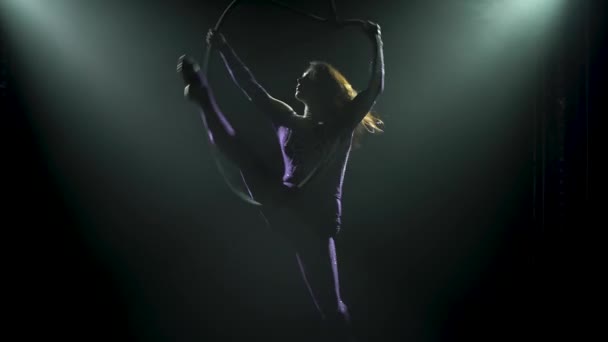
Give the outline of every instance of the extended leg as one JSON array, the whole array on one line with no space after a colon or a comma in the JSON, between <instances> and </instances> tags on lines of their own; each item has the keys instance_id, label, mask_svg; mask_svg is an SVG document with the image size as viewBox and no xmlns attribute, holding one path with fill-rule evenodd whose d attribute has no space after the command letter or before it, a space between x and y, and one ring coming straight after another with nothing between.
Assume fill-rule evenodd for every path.
<instances>
[{"instance_id":1,"label":"extended leg","mask_svg":"<svg viewBox=\"0 0 608 342\"><path fill-rule=\"evenodd\" d=\"M258 162L250 149L241 140L237 135L233 127L220 110L215 101L212 91L209 86L205 75L200 72L199 67L192 59L183 56L179 59L178 70L181 74L185 84L184 94L186 98L196 103L201 109L201 117L207 130L210 142L218 148L224 155L241 168L251 168Z\"/></svg>"},{"instance_id":2,"label":"extended leg","mask_svg":"<svg viewBox=\"0 0 608 342\"><path fill-rule=\"evenodd\" d=\"M340 291L335 241L331 236L326 238L313 238L298 242L297 260L301 270L303 278L311 294L313 300L320 312L325 325L327 334L331 341L354 341L350 325L350 319L348 309L342 300L340 295Z\"/></svg>"},{"instance_id":3,"label":"extended leg","mask_svg":"<svg viewBox=\"0 0 608 342\"><path fill-rule=\"evenodd\" d=\"M181 74L185 84L185 97L196 103L201 109L201 118L207 130L210 142L218 148L220 152L233 162L241 169L248 185L260 196L256 196L256 200L263 202L276 197L284 190L280 188L281 171L271 167L245 142L237 134L232 126L220 110L216 103L211 89L204 74L199 69L198 65L190 58L184 56L179 59L178 70Z\"/></svg>"}]
</instances>

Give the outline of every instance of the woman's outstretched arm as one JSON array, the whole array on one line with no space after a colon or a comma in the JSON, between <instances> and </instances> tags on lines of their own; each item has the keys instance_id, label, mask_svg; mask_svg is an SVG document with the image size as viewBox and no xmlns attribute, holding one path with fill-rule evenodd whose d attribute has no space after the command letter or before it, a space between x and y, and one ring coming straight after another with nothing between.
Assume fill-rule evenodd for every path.
<instances>
[{"instance_id":1,"label":"woman's outstretched arm","mask_svg":"<svg viewBox=\"0 0 608 342\"><path fill-rule=\"evenodd\" d=\"M372 63L372 69L371 78L366 89L360 92L349 104L346 108L345 114L347 115L346 121L351 128L356 127L369 112L375 103L377 98L384 88L384 83L385 71L384 66L383 43L381 37L381 33L380 26L372 22L368 21L363 23L362 27L371 40L374 46L374 55Z\"/></svg>"},{"instance_id":2,"label":"woman's outstretched arm","mask_svg":"<svg viewBox=\"0 0 608 342\"><path fill-rule=\"evenodd\" d=\"M207 41L211 46L219 51L232 79L252 103L262 111L269 116L272 121L276 124L293 128L300 126L305 125L307 120L302 119L289 105L271 96L257 81L249 69L239 58L221 33L210 30L207 36Z\"/></svg>"}]
</instances>

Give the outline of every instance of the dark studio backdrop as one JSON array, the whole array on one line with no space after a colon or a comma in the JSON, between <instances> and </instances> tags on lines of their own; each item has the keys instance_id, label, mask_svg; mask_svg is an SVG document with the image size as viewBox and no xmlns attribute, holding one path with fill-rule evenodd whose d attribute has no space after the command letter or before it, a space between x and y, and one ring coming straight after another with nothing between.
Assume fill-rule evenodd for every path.
<instances>
[{"instance_id":1,"label":"dark studio backdrop","mask_svg":"<svg viewBox=\"0 0 608 342\"><path fill-rule=\"evenodd\" d=\"M27 1L5 0L0 8L2 31L2 93L5 236L11 316L21 340L35 335L73 341L239 341L279 339L294 341L315 324L315 313L299 274L293 253L266 228L254 209L239 201L227 188L215 166L196 108L183 99L183 86L175 70L177 59L184 52L202 61L205 31L215 23L228 1ZM336 1L341 17L371 19L382 26L386 63L386 85L374 110L385 120L385 134L364 137L363 146L352 153L345 183L343 229L337 241L343 292L361 341L500 341L545 340L548 334L566 332L575 302L566 292L577 267L547 245L547 237L564 236L566 231L585 232L593 196L593 117L601 111L604 4L600 1L407 1L355 3ZM264 4L244 4L227 19L224 32L229 42L269 92L300 110L293 96L295 81L311 60L326 60L338 67L359 90L366 86L372 46L356 29L335 30ZM212 56L208 75L220 105L252 142L268 143L269 125L231 82L217 55ZM289 4L325 16L328 1L285 1Z\"/></svg>"}]
</instances>

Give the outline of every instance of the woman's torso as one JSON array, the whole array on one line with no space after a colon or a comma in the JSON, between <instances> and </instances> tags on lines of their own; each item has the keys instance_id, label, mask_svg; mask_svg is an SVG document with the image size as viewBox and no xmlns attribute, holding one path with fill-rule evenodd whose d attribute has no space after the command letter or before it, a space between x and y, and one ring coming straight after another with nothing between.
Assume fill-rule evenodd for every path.
<instances>
[{"instance_id":1,"label":"woman's torso","mask_svg":"<svg viewBox=\"0 0 608 342\"><path fill-rule=\"evenodd\" d=\"M265 210L270 221L287 220L294 215L302 221L321 233L334 235L340 230L342 206L342 189L345 171L348 162L352 138L352 131L346 131L341 134L332 133L321 124L312 129L302 131L292 130L285 127L278 127L277 132L283 158L284 171L282 181L283 185L289 189L290 196L288 200L284 200L271 206Z\"/></svg>"}]
</instances>

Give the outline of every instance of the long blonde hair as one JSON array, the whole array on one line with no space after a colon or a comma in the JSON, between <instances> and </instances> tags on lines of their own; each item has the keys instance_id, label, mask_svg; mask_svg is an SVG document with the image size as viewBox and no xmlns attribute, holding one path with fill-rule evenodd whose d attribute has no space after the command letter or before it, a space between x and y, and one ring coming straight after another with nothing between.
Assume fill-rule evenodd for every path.
<instances>
[{"instance_id":1,"label":"long blonde hair","mask_svg":"<svg viewBox=\"0 0 608 342\"><path fill-rule=\"evenodd\" d=\"M313 73L313 77L318 81L324 81L325 87L324 91L328 91L330 96L335 99L335 103L339 108L356 97L358 93L342 73L329 63L320 61L310 62L310 67ZM379 133L383 133L384 122L374 113L370 111L364 117L355 129L355 138L354 142L356 147L360 147L360 139L365 131L372 134Z\"/></svg>"}]
</instances>

